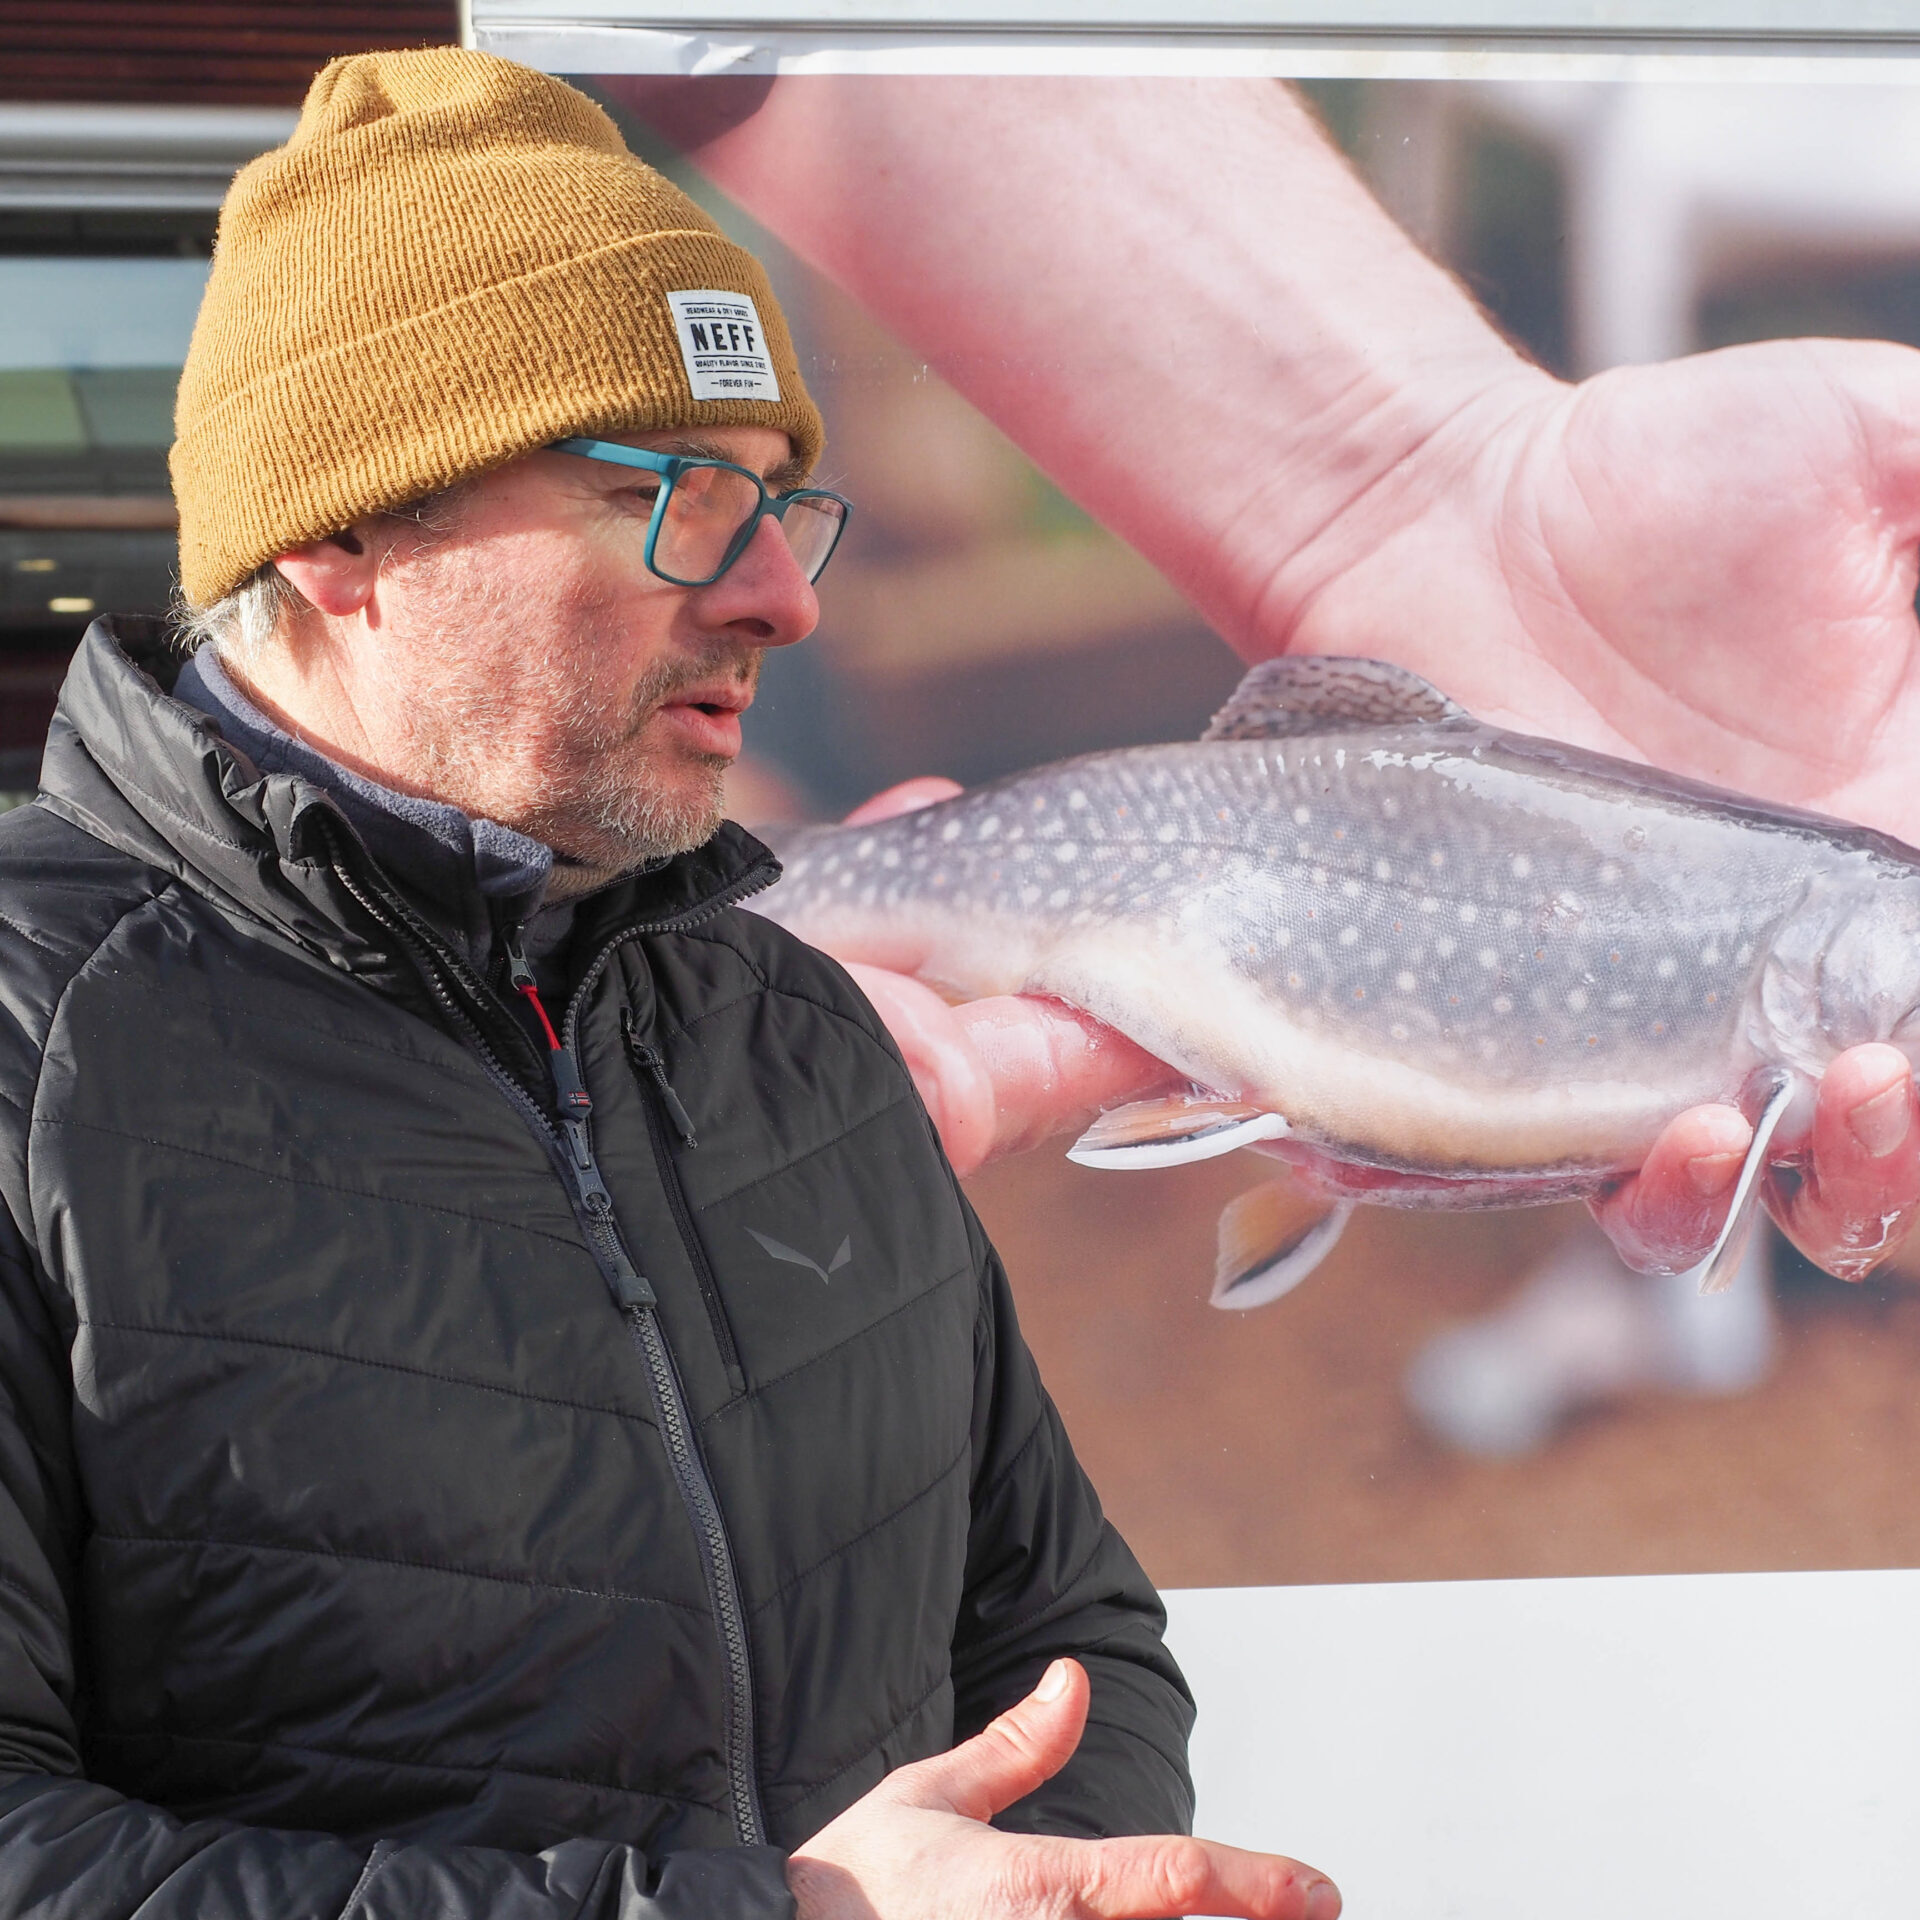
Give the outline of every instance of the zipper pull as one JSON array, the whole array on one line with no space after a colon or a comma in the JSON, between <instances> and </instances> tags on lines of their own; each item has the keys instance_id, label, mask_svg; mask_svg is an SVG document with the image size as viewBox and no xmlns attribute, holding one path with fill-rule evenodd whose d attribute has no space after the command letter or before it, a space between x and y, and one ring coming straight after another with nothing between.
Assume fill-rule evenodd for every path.
<instances>
[{"instance_id":1,"label":"zipper pull","mask_svg":"<svg viewBox=\"0 0 1920 1920\"><path fill-rule=\"evenodd\" d=\"M630 1056L637 1070L643 1070L651 1077L667 1115L685 1146L691 1148L698 1144L691 1121L668 1076L663 1055L639 1034L633 1010L626 1006L621 1013L622 1028Z\"/></svg>"},{"instance_id":2,"label":"zipper pull","mask_svg":"<svg viewBox=\"0 0 1920 1920\"><path fill-rule=\"evenodd\" d=\"M519 929L515 928L502 934L502 945L507 962L509 984L515 992L532 995L537 999L537 983L521 946Z\"/></svg>"},{"instance_id":3,"label":"zipper pull","mask_svg":"<svg viewBox=\"0 0 1920 1920\"><path fill-rule=\"evenodd\" d=\"M536 982L519 943L517 931L503 936L510 985L527 999L533 1009L548 1045L548 1063L558 1109L577 1168L591 1170L594 1164L587 1128L594 1108L573 1054L560 1040L545 1009Z\"/></svg>"},{"instance_id":4,"label":"zipper pull","mask_svg":"<svg viewBox=\"0 0 1920 1920\"><path fill-rule=\"evenodd\" d=\"M502 935L510 985L529 1000L548 1044L548 1062L563 1130L571 1155L582 1201L592 1222L603 1270L614 1299L622 1309L651 1309L658 1300L647 1279L632 1264L625 1250L614 1216L612 1197L601 1176L591 1146L589 1127L593 1106L572 1051L559 1040L545 1008L515 930Z\"/></svg>"}]
</instances>

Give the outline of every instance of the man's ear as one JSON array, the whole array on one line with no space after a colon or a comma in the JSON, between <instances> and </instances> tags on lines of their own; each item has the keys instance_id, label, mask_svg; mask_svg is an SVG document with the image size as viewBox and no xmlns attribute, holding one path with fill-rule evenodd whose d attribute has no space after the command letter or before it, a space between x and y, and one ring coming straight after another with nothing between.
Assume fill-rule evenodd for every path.
<instances>
[{"instance_id":1,"label":"man's ear","mask_svg":"<svg viewBox=\"0 0 1920 1920\"><path fill-rule=\"evenodd\" d=\"M357 526L275 557L274 565L311 606L325 614L342 618L363 611L373 596L379 573L373 544Z\"/></svg>"}]
</instances>

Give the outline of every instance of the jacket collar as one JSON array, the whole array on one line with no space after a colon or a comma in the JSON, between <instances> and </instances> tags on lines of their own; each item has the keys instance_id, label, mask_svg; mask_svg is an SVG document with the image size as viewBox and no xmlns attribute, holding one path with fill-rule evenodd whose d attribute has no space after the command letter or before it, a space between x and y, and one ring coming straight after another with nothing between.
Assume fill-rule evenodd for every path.
<instances>
[{"instance_id":1,"label":"jacket collar","mask_svg":"<svg viewBox=\"0 0 1920 1920\"><path fill-rule=\"evenodd\" d=\"M82 639L60 693L43 760L40 802L105 842L171 874L210 900L264 922L333 964L387 987L408 965L345 882L341 870L371 872L393 885L326 788L297 770L263 771L204 715L170 695L181 661L166 623L155 618L119 616L95 621ZM622 924L682 924L772 881L779 869L770 852L729 822L705 846L650 872L615 883L582 903L582 932L603 936Z\"/></svg>"}]
</instances>

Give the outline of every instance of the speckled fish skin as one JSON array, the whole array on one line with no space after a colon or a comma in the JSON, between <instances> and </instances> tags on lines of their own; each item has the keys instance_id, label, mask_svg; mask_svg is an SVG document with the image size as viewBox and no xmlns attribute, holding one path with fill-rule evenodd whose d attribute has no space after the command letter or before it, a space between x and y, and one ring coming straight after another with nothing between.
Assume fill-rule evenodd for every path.
<instances>
[{"instance_id":1,"label":"speckled fish skin","mask_svg":"<svg viewBox=\"0 0 1920 1920\"><path fill-rule=\"evenodd\" d=\"M805 830L784 843L785 878L753 905L829 951L914 973L961 999L1009 993L1052 994L1101 1018L1208 1089L1286 1115L1293 1139L1349 1164L1466 1185L1563 1192L1638 1163L1666 1120L1701 1100L1735 1098L1769 1064L1812 1078L1843 1047L1879 1038L1920 1056L1920 853L1867 830L1758 803L1597 754L1498 730L1449 707L1441 717L1326 717L1308 731L1095 753L1000 781L931 808L871 826Z\"/></svg>"}]
</instances>

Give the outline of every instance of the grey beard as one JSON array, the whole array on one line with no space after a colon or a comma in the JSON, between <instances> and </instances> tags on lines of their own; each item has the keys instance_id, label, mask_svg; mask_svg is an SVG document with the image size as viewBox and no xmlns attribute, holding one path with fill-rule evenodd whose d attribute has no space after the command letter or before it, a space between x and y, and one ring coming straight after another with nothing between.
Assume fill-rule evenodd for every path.
<instances>
[{"instance_id":1,"label":"grey beard","mask_svg":"<svg viewBox=\"0 0 1920 1920\"><path fill-rule=\"evenodd\" d=\"M544 822L526 828L546 840L567 863L601 878L616 877L696 849L714 836L724 816L724 776L730 761L724 756L704 756L705 778L690 791L668 792L629 757L630 742L657 708L674 695L732 669L732 676L751 688L758 676L760 650L731 650L691 667L664 663L636 685L628 710L610 725L607 716L586 717L572 736L570 760L585 771L566 791L557 794Z\"/></svg>"}]
</instances>

